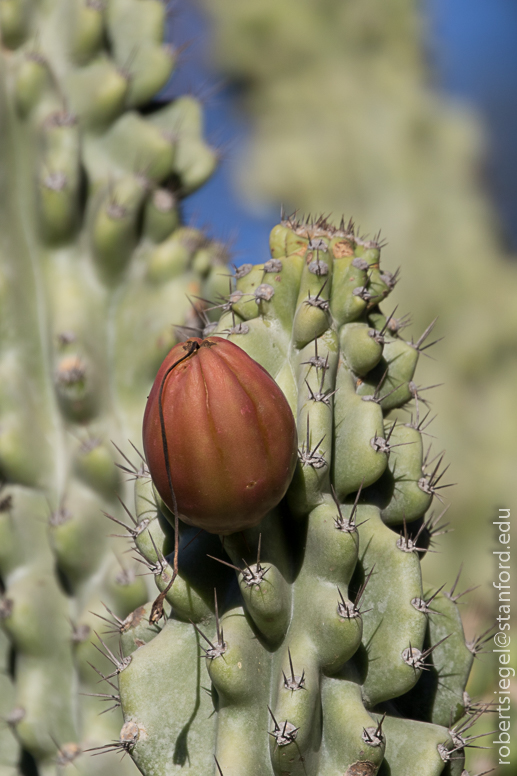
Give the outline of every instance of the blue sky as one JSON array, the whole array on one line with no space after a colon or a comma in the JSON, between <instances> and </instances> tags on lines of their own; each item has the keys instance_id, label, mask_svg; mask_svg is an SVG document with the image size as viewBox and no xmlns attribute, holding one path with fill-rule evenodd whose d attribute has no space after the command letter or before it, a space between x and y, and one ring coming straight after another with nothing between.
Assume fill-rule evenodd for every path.
<instances>
[{"instance_id":1,"label":"blue sky","mask_svg":"<svg viewBox=\"0 0 517 776\"><path fill-rule=\"evenodd\" d=\"M435 68L437 85L453 97L467 102L475 107L483 123L488 141L488 156L486 170L486 179L500 216L502 233L509 247L517 252L517 0L427 0L426 5L430 23L430 36L429 45L431 60Z\"/></svg>"},{"instance_id":2,"label":"blue sky","mask_svg":"<svg viewBox=\"0 0 517 776\"><path fill-rule=\"evenodd\" d=\"M421 0L428 19L428 54L434 73L435 85L453 99L468 103L476 109L483 124L488 143L488 156L485 167L485 180L500 217L501 233L509 248L517 250L517 0ZM190 45L182 57L183 62L166 92L168 96L190 91L204 98L207 136L210 142L222 150L222 163L210 182L185 202L185 219L205 228L214 237L231 243L235 263L260 261L271 228L278 219L277 207L267 208L260 212L252 212L240 199L232 184L231 161L246 135L247 126L236 110L230 90L222 89L217 92L217 78L206 59L210 30L206 21L188 0L182 0L176 7L172 20L173 42L178 46L190 40Z\"/></svg>"}]
</instances>

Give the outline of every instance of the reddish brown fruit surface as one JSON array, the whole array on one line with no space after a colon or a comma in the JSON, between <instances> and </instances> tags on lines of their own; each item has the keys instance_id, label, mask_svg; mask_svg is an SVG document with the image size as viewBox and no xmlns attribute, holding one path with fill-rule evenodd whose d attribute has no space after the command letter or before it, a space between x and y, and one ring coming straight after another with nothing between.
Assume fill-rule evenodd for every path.
<instances>
[{"instance_id":1,"label":"reddish brown fruit surface","mask_svg":"<svg viewBox=\"0 0 517 776\"><path fill-rule=\"evenodd\" d=\"M178 504L178 516L185 522L213 533L228 534L256 525L284 496L293 475L297 458L297 438L295 422L285 396L267 371L232 342L216 336L202 340L195 337L172 348L161 366L148 399L143 424L143 441L145 454L152 478L164 502L174 512L174 501L169 484L164 452L167 448L173 492ZM160 419L160 392L165 434L164 444ZM171 369L181 359L185 359Z\"/></svg>"}]
</instances>

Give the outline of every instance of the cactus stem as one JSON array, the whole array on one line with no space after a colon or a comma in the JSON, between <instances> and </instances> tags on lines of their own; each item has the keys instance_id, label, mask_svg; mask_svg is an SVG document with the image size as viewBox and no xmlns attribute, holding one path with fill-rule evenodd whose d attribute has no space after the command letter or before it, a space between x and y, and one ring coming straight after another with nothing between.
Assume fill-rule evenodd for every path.
<instances>
[{"instance_id":1,"label":"cactus stem","mask_svg":"<svg viewBox=\"0 0 517 776\"><path fill-rule=\"evenodd\" d=\"M398 319L393 319L390 324L389 328L392 333L398 333L402 331L410 325L411 325L412 321L411 315L408 313Z\"/></svg>"},{"instance_id":2,"label":"cactus stem","mask_svg":"<svg viewBox=\"0 0 517 776\"><path fill-rule=\"evenodd\" d=\"M148 519L139 523L132 514L121 498L117 495L119 501L135 527L129 526L103 510L102 513L109 519L123 527L128 531L128 535L112 535L121 538L125 538L134 539L142 533L147 527L149 523Z\"/></svg>"},{"instance_id":3,"label":"cactus stem","mask_svg":"<svg viewBox=\"0 0 517 776\"><path fill-rule=\"evenodd\" d=\"M261 567L259 562L255 565L255 569L249 566L247 562L243 558L243 562L246 564L246 569L242 572L245 583L247 587L259 586L265 577L270 568Z\"/></svg>"}]
</instances>

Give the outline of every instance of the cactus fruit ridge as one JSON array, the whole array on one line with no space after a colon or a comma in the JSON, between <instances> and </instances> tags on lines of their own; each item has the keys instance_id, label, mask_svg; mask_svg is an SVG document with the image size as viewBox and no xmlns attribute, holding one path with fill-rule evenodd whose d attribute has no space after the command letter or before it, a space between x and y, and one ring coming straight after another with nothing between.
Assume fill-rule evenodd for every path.
<instances>
[{"instance_id":1,"label":"cactus fruit ridge","mask_svg":"<svg viewBox=\"0 0 517 776\"><path fill-rule=\"evenodd\" d=\"M124 493L123 474L113 466L113 441L120 446L139 437L146 395L162 359L177 340L173 324L197 325L199 317L186 295L213 296L226 265L221 247L208 241L200 231L181 224L180 201L212 175L217 154L204 142L201 107L193 97L180 97L164 105L150 103L174 70L176 52L163 42L167 8L157 0L45 0L1 0L0 7L0 558L1 673L0 678L0 775L11 776L21 769L42 776L70 763L82 773L105 773L112 765L82 752L119 735L121 711L98 717L98 695L116 707L112 686L103 691L93 665L99 646L107 656L95 665L104 677L112 673L108 655L118 652L117 640L102 647L93 633L104 625L92 612L108 616L104 606L122 620L149 598L141 565L125 553L125 539L110 537L103 511L112 515L116 534L126 533L126 515L116 496ZM128 757L119 767L120 774L135 770Z\"/></svg>"},{"instance_id":2,"label":"cactus fruit ridge","mask_svg":"<svg viewBox=\"0 0 517 776\"><path fill-rule=\"evenodd\" d=\"M471 727L484 709L471 701L464 690L476 647L466 645L455 590L432 589L421 581L421 562L443 527L442 493L447 486L441 456L433 456L424 437L428 413L413 375L420 354L428 348L432 324L415 343L403 338L404 318L381 312L379 305L389 295L397 278L380 267L381 243L358 238L351 224L333 227L323 219L301 223L287 218L271 231L271 258L259 266L243 265L235 271L235 281L215 333L236 344L268 371L282 390L297 422L298 463L286 496L257 526L222 537L179 523L179 534L145 467L139 467L135 483L135 527L130 538L166 600L167 619L156 622L149 603L112 627L120 632L121 650L110 673L119 674L116 695L125 719L119 738L99 750L128 752L145 776L165 776L184 771L195 776L370 776L461 775ZM176 561L180 572L170 586Z\"/></svg>"},{"instance_id":3,"label":"cactus fruit ridge","mask_svg":"<svg viewBox=\"0 0 517 776\"><path fill-rule=\"evenodd\" d=\"M186 523L221 535L233 533L258 524L282 499L293 476L297 458L297 433L292 412L281 390L265 370L236 345L220 337L209 337L205 339L192 338L172 349L159 371L147 403L143 429L144 454L154 483L167 506Z\"/></svg>"}]
</instances>

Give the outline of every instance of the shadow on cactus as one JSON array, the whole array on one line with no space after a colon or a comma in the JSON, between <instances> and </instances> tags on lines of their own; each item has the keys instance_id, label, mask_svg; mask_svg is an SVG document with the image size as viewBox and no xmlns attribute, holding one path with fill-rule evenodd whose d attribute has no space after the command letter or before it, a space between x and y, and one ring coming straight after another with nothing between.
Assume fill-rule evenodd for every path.
<instances>
[{"instance_id":1,"label":"shadow on cactus","mask_svg":"<svg viewBox=\"0 0 517 776\"><path fill-rule=\"evenodd\" d=\"M414 343L400 336L405 320L379 310L395 283L394 276L380 269L380 243L357 238L351 224L334 228L323 219L299 223L291 218L272 229L270 259L260 266L240 266L214 337L183 346L183 376L174 373L175 353L162 365L144 427L145 447L158 490L154 487L145 463L136 471L134 524L130 531L134 548L153 574L168 612L162 627L149 623L150 603L123 621L114 621L121 638L121 655L113 660L125 723L119 740L104 748L128 752L144 775L167 776L182 767L190 774L342 776L430 776L462 774L465 749L473 739L469 730L486 707L473 704L464 690L477 644L466 646L454 591L430 589L421 582L421 561L438 534L444 531L441 489L447 488L441 457L434 457L424 440L428 404L413 378L419 355L429 347L430 328ZM226 346L222 334L271 374L287 400L297 425L298 451L295 472L284 498L256 525L228 534L232 515L225 516L224 537L178 522L158 493L168 501L172 487L182 490L175 466L202 492L205 479L199 472L209 471L216 498L227 489L242 458L244 468L261 449L254 440L256 417L249 416L249 445L236 433L230 454L216 444L231 445L221 416L240 412L230 391L223 411L209 381L218 379L217 370L207 375L203 411L174 422L174 408L199 407L200 395L174 389L200 366L199 349L208 342L207 355ZM163 401L161 426L156 417L157 390ZM426 516L434 500L440 509ZM194 451L189 467L185 447Z\"/></svg>"}]
</instances>

